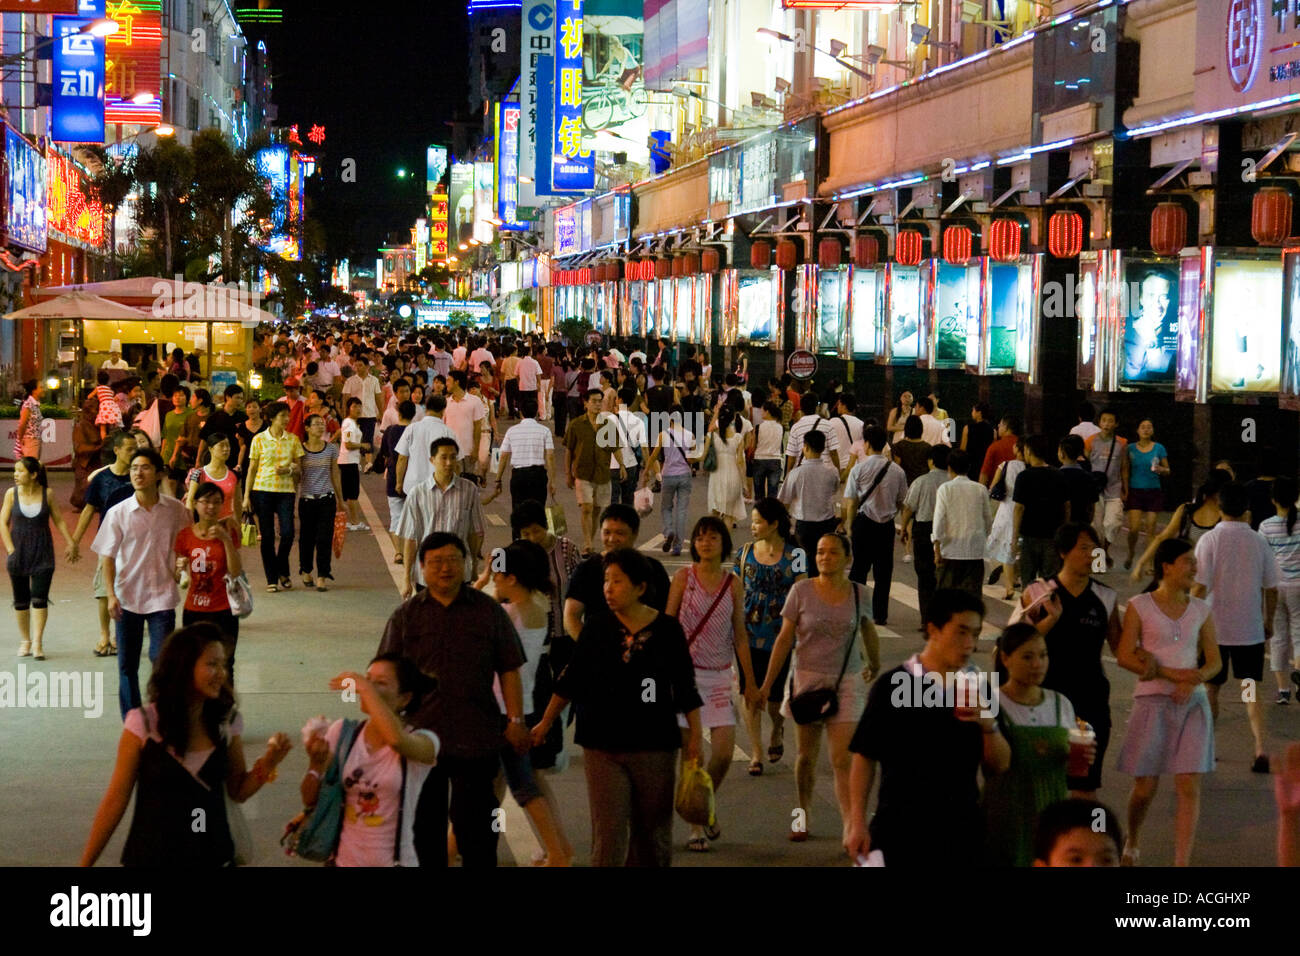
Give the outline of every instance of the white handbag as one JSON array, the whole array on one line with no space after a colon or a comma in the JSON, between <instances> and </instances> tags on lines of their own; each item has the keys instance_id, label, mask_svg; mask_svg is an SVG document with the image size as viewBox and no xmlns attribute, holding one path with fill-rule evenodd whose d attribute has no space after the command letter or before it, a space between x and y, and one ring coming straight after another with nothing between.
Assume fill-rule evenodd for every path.
<instances>
[{"instance_id":1,"label":"white handbag","mask_svg":"<svg viewBox=\"0 0 1300 956\"><path fill-rule=\"evenodd\" d=\"M232 614L242 619L247 617L253 612L253 601L251 588L245 574L241 572L238 576L228 574L224 577L228 601Z\"/></svg>"},{"instance_id":2,"label":"white handbag","mask_svg":"<svg viewBox=\"0 0 1300 956\"><path fill-rule=\"evenodd\" d=\"M637 489L634 493L634 507L638 515L643 518L650 514L653 510L654 498L653 492L647 487L643 487Z\"/></svg>"}]
</instances>

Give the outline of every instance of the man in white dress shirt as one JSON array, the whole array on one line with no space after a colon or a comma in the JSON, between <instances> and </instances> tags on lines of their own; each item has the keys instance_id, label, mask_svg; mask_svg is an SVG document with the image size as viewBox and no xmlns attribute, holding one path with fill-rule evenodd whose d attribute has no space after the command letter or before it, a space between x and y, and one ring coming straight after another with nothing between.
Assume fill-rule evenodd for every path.
<instances>
[{"instance_id":1,"label":"man in white dress shirt","mask_svg":"<svg viewBox=\"0 0 1300 956\"><path fill-rule=\"evenodd\" d=\"M938 587L963 590L982 599L985 548L992 523L991 511L988 505L988 489L968 478L969 458L965 451L957 450L949 455L948 470L951 479L937 488L932 533L936 566L938 570Z\"/></svg>"},{"instance_id":2,"label":"man in white dress shirt","mask_svg":"<svg viewBox=\"0 0 1300 956\"><path fill-rule=\"evenodd\" d=\"M922 440L931 445L943 444L951 446L952 442L946 423L934 417L934 401L927 396L918 400L917 405L921 412L920 418L923 426Z\"/></svg>"}]
</instances>

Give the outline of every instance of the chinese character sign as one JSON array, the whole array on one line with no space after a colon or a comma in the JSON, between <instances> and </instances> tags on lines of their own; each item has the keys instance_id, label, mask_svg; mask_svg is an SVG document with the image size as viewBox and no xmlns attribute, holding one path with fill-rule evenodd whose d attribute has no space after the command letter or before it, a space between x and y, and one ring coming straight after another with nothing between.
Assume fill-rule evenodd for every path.
<instances>
[{"instance_id":1,"label":"chinese character sign","mask_svg":"<svg viewBox=\"0 0 1300 956\"><path fill-rule=\"evenodd\" d=\"M119 31L106 38L105 119L111 123L150 125L160 123L162 118L160 92L161 84L160 53L162 36L161 15L161 0L107 0L107 17L119 23ZM150 99L141 104L131 102L132 97L141 93L153 94Z\"/></svg>"},{"instance_id":2,"label":"chinese character sign","mask_svg":"<svg viewBox=\"0 0 1300 956\"><path fill-rule=\"evenodd\" d=\"M444 262L448 256L448 236L449 198L446 192L436 192L431 196L429 222L429 257L432 262Z\"/></svg>"},{"instance_id":3,"label":"chinese character sign","mask_svg":"<svg viewBox=\"0 0 1300 956\"><path fill-rule=\"evenodd\" d=\"M65 238L79 241L100 248L104 239L104 210L99 201L88 198L87 178L70 158L52 150L47 157L48 211L48 228Z\"/></svg>"},{"instance_id":4,"label":"chinese character sign","mask_svg":"<svg viewBox=\"0 0 1300 956\"><path fill-rule=\"evenodd\" d=\"M520 175L534 180L534 184L521 184L521 203L533 206L535 197L549 193L550 162L538 164L538 130L542 131L542 153L546 156L545 139L549 132L549 126L542 126L546 113L541 98L544 89L550 85L547 81L548 68L553 71L553 43L554 7L552 0L522 0L522 31L519 93L521 112L518 171Z\"/></svg>"},{"instance_id":5,"label":"chinese character sign","mask_svg":"<svg viewBox=\"0 0 1300 956\"><path fill-rule=\"evenodd\" d=\"M79 32L93 17L53 17L53 34L55 38L52 54L52 139L58 142L103 143L105 136L105 54L104 39Z\"/></svg>"},{"instance_id":6,"label":"chinese character sign","mask_svg":"<svg viewBox=\"0 0 1300 956\"><path fill-rule=\"evenodd\" d=\"M583 70L583 33L582 0L557 0L555 7L554 46L555 77L553 91L554 101L552 147L552 185L557 192L579 192L595 189L595 165L592 150L584 142L582 90Z\"/></svg>"},{"instance_id":7,"label":"chinese character sign","mask_svg":"<svg viewBox=\"0 0 1300 956\"><path fill-rule=\"evenodd\" d=\"M6 181L6 242L39 252L46 250L47 205L45 160L39 151L21 135L6 125L4 130Z\"/></svg>"},{"instance_id":8,"label":"chinese character sign","mask_svg":"<svg viewBox=\"0 0 1300 956\"><path fill-rule=\"evenodd\" d=\"M521 107L518 102L506 102L498 106L497 150L497 184L498 188L497 203L497 216L503 223L500 229L510 231L522 231L528 228L526 224L520 222L517 215L518 199L518 156Z\"/></svg>"}]
</instances>

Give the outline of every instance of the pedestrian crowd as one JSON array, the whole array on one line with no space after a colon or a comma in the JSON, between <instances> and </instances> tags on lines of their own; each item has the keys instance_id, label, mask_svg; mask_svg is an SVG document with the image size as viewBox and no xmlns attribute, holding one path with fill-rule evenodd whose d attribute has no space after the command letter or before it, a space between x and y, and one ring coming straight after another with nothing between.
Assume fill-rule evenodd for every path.
<instances>
[{"instance_id":1,"label":"pedestrian crowd","mask_svg":"<svg viewBox=\"0 0 1300 956\"><path fill-rule=\"evenodd\" d=\"M232 384L215 399L182 353L164 368L106 363L80 414L71 531L40 463L39 384L27 390L13 482L0 511L22 655L42 661L57 530L73 563L92 522L100 656L117 655L123 733L112 781L95 817L82 862L96 861L137 792L123 864L230 865L246 857L237 805L274 779L291 737L277 732L250 767L243 752L234 665L241 621L252 611L245 552L257 547L268 596L294 590L293 545L304 590L328 592L348 532L368 532L360 476L382 473L401 597L365 670L343 670L329 686L355 688L363 717L316 720L302 731L308 762L292 844L309 860L322 828L333 865L496 865L500 797L507 786L535 829L546 865L567 866L574 856L548 777L567 767L566 726L583 753L595 865L668 865L679 776L698 767L716 794L726 781L742 722L754 778L785 757L785 722L795 722L793 843L833 828L811 817L816 768L826 741L845 850L860 865L920 866L975 839L991 865L1137 864L1145 820L1161 776L1175 777L1175 863L1191 862L1202 776L1214 770L1219 697L1226 678L1262 682L1266 647L1281 706L1300 699L1300 548L1295 479L1266 472L1247 486L1222 467L1157 530L1171 459L1146 419L1125 439L1116 412L1084 405L1068 435L1025 434L1021 421L978 402L959 423L930 395L903 393L880 421L837 382L823 395L787 375L752 384L743 350L731 372L718 375L692 346L633 352L466 330L404 336L287 328L258 340L255 358L284 393L259 402ZM1139 678L1116 766L1134 779L1125 824L1095 800L1113 730L1103 649ZM888 627L896 541L916 573L923 648L882 674L878 628ZM984 671L973 662L986 614L984 587L1001 581L1014 610ZM508 489L512 544L485 555L485 507ZM1104 577L1124 540L1124 568L1151 585L1123 609ZM673 575L636 545L646 519L658 508L661 552L691 559ZM1247 699L1257 773L1271 770L1261 704ZM706 853L722 836L722 820L692 820L687 850ZM707 476L707 514L687 528L695 477ZM555 497L562 480L579 505L571 527ZM138 674L146 629L152 673L142 698ZM210 811L204 834L188 826L194 806Z\"/></svg>"}]
</instances>

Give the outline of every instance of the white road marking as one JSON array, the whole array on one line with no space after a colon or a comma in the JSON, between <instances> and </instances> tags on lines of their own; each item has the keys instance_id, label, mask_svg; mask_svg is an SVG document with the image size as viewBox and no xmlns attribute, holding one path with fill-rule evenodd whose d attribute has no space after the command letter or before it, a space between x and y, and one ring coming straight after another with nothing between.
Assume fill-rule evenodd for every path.
<instances>
[{"instance_id":1,"label":"white road marking","mask_svg":"<svg viewBox=\"0 0 1300 956\"><path fill-rule=\"evenodd\" d=\"M659 550L664 540L663 534L657 534L652 538L638 546L638 550L645 551L650 551Z\"/></svg>"},{"instance_id":2,"label":"white road marking","mask_svg":"<svg viewBox=\"0 0 1300 956\"><path fill-rule=\"evenodd\" d=\"M540 848L524 812L507 791L501 805L505 812L504 837L517 866L529 866ZM404 583L405 566L392 563L396 553L386 530L372 531L399 597ZM386 527L381 521L363 487L359 495L359 504L368 524L374 529L382 529ZM504 524L498 516L489 514L489 519L497 517L497 523Z\"/></svg>"},{"instance_id":3,"label":"white road marking","mask_svg":"<svg viewBox=\"0 0 1300 956\"><path fill-rule=\"evenodd\" d=\"M487 521L495 526L502 527L506 526L507 522L502 516L494 512L485 512L485 516Z\"/></svg>"}]
</instances>

